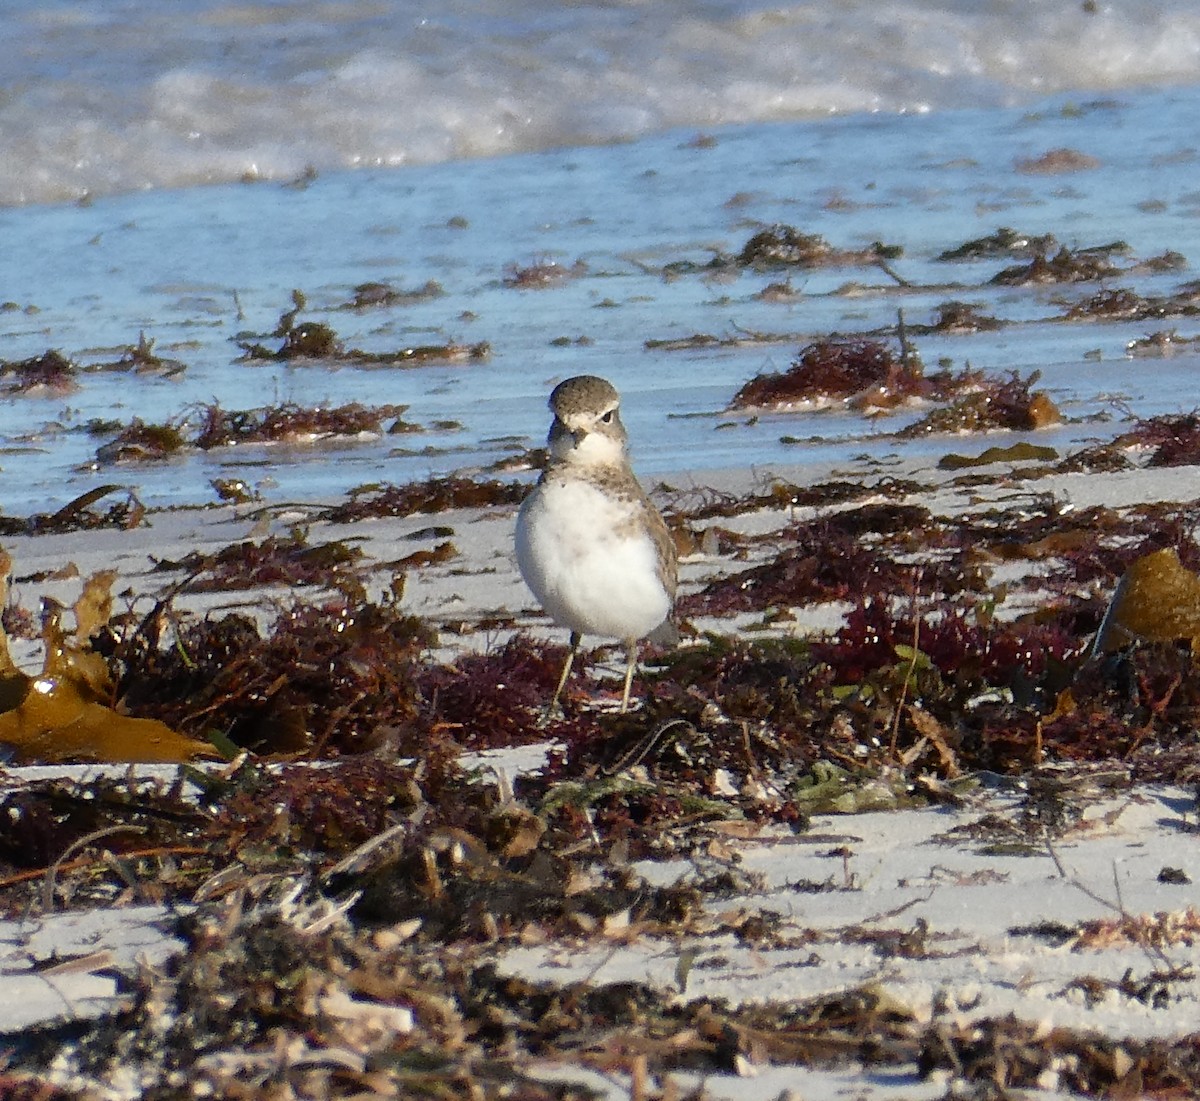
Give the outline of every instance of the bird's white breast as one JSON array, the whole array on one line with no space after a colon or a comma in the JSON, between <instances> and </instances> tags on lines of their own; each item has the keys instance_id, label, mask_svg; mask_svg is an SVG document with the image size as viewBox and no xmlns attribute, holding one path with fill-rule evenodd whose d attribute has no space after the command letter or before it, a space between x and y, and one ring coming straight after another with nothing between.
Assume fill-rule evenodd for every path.
<instances>
[{"instance_id":1,"label":"bird's white breast","mask_svg":"<svg viewBox=\"0 0 1200 1101\"><path fill-rule=\"evenodd\" d=\"M539 484L521 508L516 529L516 552L522 576L549 616L560 625L581 633L623 639L641 638L664 621L670 612L671 600L661 581L657 546L648 532L629 523L631 515L641 516L641 502L608 495L594 483L585 479L552 477Z\"/></svg>"}]
</instances>

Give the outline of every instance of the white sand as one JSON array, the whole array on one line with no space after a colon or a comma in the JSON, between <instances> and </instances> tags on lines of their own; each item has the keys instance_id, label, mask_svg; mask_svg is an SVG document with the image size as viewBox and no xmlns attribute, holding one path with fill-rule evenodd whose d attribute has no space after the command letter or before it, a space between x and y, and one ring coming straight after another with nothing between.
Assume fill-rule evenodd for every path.
<instances>
[{"instance_id":1,"label":"white sand","mask_svg":"<svg viewBox=\"0 0 1200 1101\"><path fill-rule=\"evenodd\" d=\"M507 948L501 967L546 980L649 981L670 998L713 995L739 1002L805 998L871 983L922 1015L939 999L961 1020L1008 1014L1126 1037L1177 1037L1195 1030L1200 1013L1196 980L1172 982L1167 1003L1158 1009L1108 989L1089 1001L1075 982L1117 983L1128 969L1136 979L1168 967L1200 969L1198 936L1181 938L1156 955L1116 937L1108 947L1078 949L1008 932L1013 926L1159 913L1181 916L1200 899L1195 886L1159 883L1159 869L1174 866L1200 881L1195 836L1182 827L1195 819L1193 792L1151 788L1091 802L1085 821L1054 846L1026 856L981 855L979 842L944 840L948 830L991 813L1012 817L1020 795L1018 783L983 777L963 806L816 818L809 832L795 835L712 826L709 852L700 863L638 866L648 880L669 881L724 867L760 881L744 895L708 905L718 928L738 912L772 912L790 948L746 948L725 930L672 942L617 927L571 941ZM129 968L137 955L158 959L173 948L160 909L134 908L0 923L0 1032L19 1030L39 1021L99 1012L117 1001L111 971ZM407 540L407 534L432 526L450 526L461 556L444 565L409 571L404 606L441 624L506 611L519 614L523 626L547 631L516 573L511 548L513 508L358 523L348 527L312 526L310 542L353 538L377 561L393 560L440 539ZM300 514L258 519L227 508L153 515L145 529L5 539L17 577L75 563L82 574L112 565L121 572L114 590L146 612L175 576L152 572L153 561L286 529ZM1194 497L1195 472L1182 469L1129 475L1047 478L1025 486L935 491L924 500L938 512L952 513L1001 501L1009 508L1049 491L1079 506ZM917 1083L908 1075L798 1072L764 1068L755 1079L706 1080L714 1097L771 1098L788 1086L804 1097L915 1098L941 1096L945 1082ZM248 607L267 618L285 592L181 598L179 605L199 612ZM863 931L913 930L926 921L925 952L915 958L882 954ZM31 608L42 593L70 603L79 592L78 579L17 584L15 598ZM768 531L790 520L790 510L769 510L719 522L746 531ZM740 564L698 557L683 564L685 586ZM495 634L445 634L443 655L496 644ZM488 757L506 771L538 766L537 748ZM742 491L763 474L709 475L704 484ZM827 629L836 622L836 610L818 609L788 629ZM15 785L61 769L0 769L0 784ZM837 888L820 894L796 891L789 884L829 881ZM831 471L780 471L789 480L821 480ZM682 990L678 970L682 952L697 952ZM50 973L34 969L79 957L82 963ZM37 647L24 646L21 661L36 669ZM946 477L926 469L914 476L944 484ZM680 475L667 481L678 488L701 482Z\"/></svg>"}]
</instances>

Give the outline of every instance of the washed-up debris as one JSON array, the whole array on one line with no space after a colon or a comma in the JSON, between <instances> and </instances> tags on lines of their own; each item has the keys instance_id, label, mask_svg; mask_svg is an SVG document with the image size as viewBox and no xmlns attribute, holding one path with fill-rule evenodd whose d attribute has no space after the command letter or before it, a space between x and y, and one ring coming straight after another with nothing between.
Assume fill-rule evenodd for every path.
<instances>
[{"instance_id":1,"label":"washed-up debris","mask_svg":"<svg viewBox=\"0 0 1200 1101\"><path fill-rule=\"evenodd\" d=\"M220 500L236 504L246 504L261 500L261 494L258 489L243 479L239 478L218 478L210 480L210 484Z\"/></svg>"},{"instance_id":2,"label":"washed-up debris","mask_svg":"<svg viewBox=\"0 0 1200 1101\"><path fill-rule=\"evenodd\" d=\"M391 742L409 742L417 712L417 679L421 655L435 637L428 626L387 606L344 601L320 605L299 605L282 611L266 631L250 618L240 614L173 627L174 645L162 649L159 634L169 626L157 615L142 637L127 638L117 651L123 663L124 704L135 714L151 715L197 737L214 729L237 744L260 753L321 755L342 752L363 752ZM337 590L337 581L331 578L325 584Z\"/></svg>"},{"instance_id":3,"label":"washed-up debris","mask_svg":"<svg viewBox=\"0 0 1200 1101\"><path fill-rule=\"evenodd\" d=\"M795 343L797 337L791 333L775 333L735 327L733 331L724 336L706 333L697 333L681 338L650 338L645 341L645 346L648 350L683 351L710 348L742 347L766 344Z\"/></svg>"},{"instance_id":4,"label":"washed-up debris","mask_svg":"<svg viewBox=\"0 0 1200 1101\"><path fill-rule=\"evenodd\" d=\"M347 347L332 327L324 322L300 319L299 315L307 306L306 296L298 290L292 292L292 309L285 311L270 336L283 340L279 347L271 348L243 333L238 340L245 361L283 361L297 363L316 362L368 367L410 366L433 362L477 362L490 357L490 346L486 341L466 344L449 341L443 344L418 345L382 352L373 352ZM379 285L371 284L360 288L364 298L361 306L357 298L348 308L360 309L382 296L386 300L386 289L380 290Z\"/></svg>"},{"instance_id":5,"label":"washed-up debris","mask_svg":"<svg viewBox=\"0 0 1200 1101\"><path fill-rule=\"evenodd\" d=\"M1128 567L1115 592L1096 641L1097 649L1113 649L1135 642L1160 642L1189 641L1194 651L1200 654L1200 576L1183 566L1175 549L1169 546L1138 559Z\"/></svg>"},{"instance_id":6,"label":"washed-up debris","mask_svg":"<svg viewBox=\"0 0 1200 1101\"><path fill-rule=\"evenodd\" d=\"M141 525L145 519L145 508L132 490L125 486L106 484L87 491L52 513L37 513L23 519L0 516L0 535L32 534L37 535L106 528L130 530ZM109 504L107 510L101 511L94 507L100 502L119 494L124 496Z\"/></svg>"},{"instance_id":7,"label":"washed-up debris","mask_svg":"<svg viewBox=\"0 0 1200 1101\"><path fill-rule=\"evenodd\" d=\"M1058 243L1052 235L1035 235L1023 234L1008 227L1001 227L992 234L965 242L938 255L937 260L944 262L967 261L993 258L999 256L1009 257L1045 255L1053 250Z\"/></svg>"},{"instance_id":8,"label":"washed-up debris","mask_svg":"<svg viewBox=\"0 0 1200 1101\"><path fill-rule=\"evenodd\" d=\"M861 406L888 407L919 397L928 397L935 386L925 378L920 363L898 353L887 345L876 341L830 341L807 345L787 372L760 375L743 385L730 401L730 409L792 408L851 401Z\"/></svg>"},{"instance_id":9,"label":"washed-up debris","mask_svg":"<svg viewBox=\"0 0 1200 1101\"><path fill-rule=\"evenodd\" d=\"M312 569L303 579L334 594L283 608L269 624L238 614L190 618L165 595L149 616L113 615L94 590L78 652L112 678L122 711L200 740L211 729L245 752L235 764L156 783L124 779L40 780L5 794L0 810L14 826L0 841L0 903L10 912L121 901L194 902L200 909L179 931L188 949L168 964L127 976L124 1007L94 1023L27 1031L5 1073L46 1082L52 1058L91 1090L120 1073L150 1095L194 1082L225 1096L254 1092L282 1073L297 1097L363 1089L537 1096L523 1055L537 1052L539 1090L581 1059L629 1074L630 1058L660 1084L676 1073L748 1073L756 1067L845 1063L1015 1085L1054 1080L1082 1093L1195 1086L1187 1043L1102 1039L1078 1029L1038 1030L1014 1019L908 1007L881 987L854 987L819 998L736 1006L688 994L688 973L708 962L685 954L706 935L762 953L849 944L885 961L933 961L967 950L931 922L859 922L832 929L791 928L777 913L735 902L762 888L726 854L738 838L805 839L814 816L962 802L983 770L1019 777L1024 794L1005 815L977 819L958 837L997 857L1045 856L1047 843L1084 836L1091 802L1142 777L1181 780L1194 773L1194 716L1200 704L1200 673L1189 644L1127 639L1092 652L1107 593L1137 561L1168 545L1185 571L1200 563L1189 506L1077 509L1034 495L1020 507L942 516L905 499L911 485L837 480L808 488L779 482L739 498L676 495L675 522L685 525L808 501L823 511L764 536L716 536L735 568L682 596L682 619L761 614L779 635L713 630L672 651L647 646L645 707L621 716L568 695L564 715L539 726L564 650L520 635L484 653L435 662L429 624L331 581L367 568L350 543L309 546L299 533L169 565L228 586L263 569ZM683 944L672 997L650 984L534 981L497 970L498 947L580 942ZM1195 915L1182 909L1011 932L1057 939L1083 957L1112 943L1167 953L1197 934ZM1172 1004L1193 978L1158 960L1123 977L1063 980L1061 996ZM546 769L496 782L457 764L462 751L549 740ZM822 599L845 604L842 626L819 637L788 635L786 613ZM826 842L831 876L794 883L796 892L858 891L851 843ZM663 887L638 878L633 859L697 860L701 852L716 868ZM1075 786L1045 766L1119 760L1106 787ZM1035 580L996 582L996 563L1037 562ZM412 507L414 495L384 493L388 507Z\"/></svg>"},{"instance_id":10,"label":"washed-up debris","mask_svg":"<svg viewBox=\"0 0 1200 1101\"><path fill-rule=\"evenodd\" d=\"M1129 246L1123 242L1116 242L1108 245L1072 250L1063 245L1054 255L1038 253L1026 264L1020 264L1003 269L990 280L992 284L1006 286L1067 283L1096 280L1110 277L1121 270L1111 260L1112 252L1129 252Z\"/></svg>"},{"instance_id":11,"label":"washed-up debris","mask_svg":"<svg viewBox=\"0 0 1200 1101\"><path fill-rule=\"evenodd\" d=\"M178 427L168 424L147 424L136 418L129 425L123 428L113 440L99 447L96 453L97 461L104 464L161 460L177 454L185 448L185 436Z\"/></svg>"},{"instance_id":12,"label":"washed-up debris","mask_svg":"<svg viewBox=\"0 0 1200 1101\"><path fill-rule=\"evenodd\" d=\"M1023 379L1015 370L1006 378L976 378L968 391L945 407L935 409L913 424L901 429L899 436L906 438L937 432L979 432L1001 429L1024 431L1046 428L1062 422L1062 413L1046 392L1032 389L1040 377L1036 371Z\"/></svg>"},{"instance_id":13,"label":"washed-up debris","mask_svg":"<svg viewBox=\"0 0 1200 1101\"><path fill-rule=\"evenodd\" d=\"M527 265L522 265L512 262L505 266L502 282L504 286L519 289L542 289L583 276L588 270L585 261L577 260L573 265L565 265L553 260L543 259Z\"/></svg>"},{"instance_id":14,"label":"washed-up debris","mask_svg":"<svg viewBox=\"0 0 1200 1101\"><path fill-rule=\"evenodd\" d=\"M900 256L903 250L898 246L886 246L878 242L867 249L855 250L841 250L833 248L822 236L804 233L789 225L778 224L759 231L748 239L738 254L737 261L744 266L767 267L790 266L807 267L870 264Z\"/></svg>"},{"instance_id":15,"label":"washed-up debris","mask_svg":"<svg viewBox=\"0 0 1200 1101\"><path fill-rule=\"evenodd\" d=\"M21 761L54 762L64 760L152 762L177 762L213 755L210 743L180 735L159 720L131 717L116 710L117 688L104 658L91 646L94 633L107 628L112 608L110 589L116 573L107 570L90 577L74 607L75 629L71 634L63 628L60 608L52 607L44 613L42 628L44 659L42 671L33 677L20 671L11 659L5 634L0 630L0 746ZM0 605L7 603L11 558L0 550Z\"/></svg>"},{"instance_id":16,"label":"washed-up debris","mask_svg":"<svg viewBox=\"0 0 1200 1101\"><path fill-rule=\"evenodd\" d=\"M445 291L441 284L434 280L430 280L421 286L412 290L402 290L382 282L368 282L354 287L354 298L341 308L349 310L360 311L371 309L413 305L445 296Z\"/></svg>"},{"instance_id":17,"label":"washed-up debris","mask_svg":"<svg viewBox=\"0 0 1200 1101\"><path fill-rule=\"evenodd\" d=\"M297 442L305 440L376 435L392 430L408 406L391 404L368 406L356 402L334 407L304 407L291 403L246 410L226 410L215 402L187 412L188 423L196 422L194 445L203 450L242 444L277 442Z\"/></svg>"},{"instance_id":18,"label":"washed-up debris","mask_svg":"<svg viewBox=\"0 0 1200 1101\"><path fill-rule=\"evenodd\" d=\"M43 353L20 361L0 361L0 385L3 393L10 395L34 395L48 393L59 395L68 394L77 389L79 368L76 364L56 350L50 349Z\"/></svg>"},{"instance_id":19,"label":"washed-up debris","mask_svg":"<svg viewBox=\"0 0 1200 1101\"><path fill-rule=\"evenodd\" d=\"M285 335L283 345L273 350L260 343L243 343L244 359L251 361L271 360L332 362L365 367L398 367L419 365L427 363L478 362L488 359L491 353L490 344L485 341L466 344L452 341L439 344L415 345L384 352L374 352L353 348L345 348L330 326L318 322L309 322L295 326Z\"/></svg>"},{"instance_id":20,"label":"washed-up debris","mask_svg":"<svg viewBox=\"0 0 1200 1101\"><path fill-rule=\"evenodd\" d=\"M730 401L730 410L818 411L832 405L874 414L920 403L936 403L940 406L898 434L908 437L932 432L976 432L1000 428L1033 429L1061 422L1061 414L1045 392L1030 390L1040 375L1036 372L1023 380L1015 371L1007 377L994 377L969 369L956 373L944 370L927 375L901 320L899 351L876 340L830 339L807 345L786 372L760 374L742 386Z\"/></svg>"},{"instance_id":21,"label":"washed-up debris","mask_svg":"<svg viewBox=\"0 0 1200 1101\"><path fill-rule=\"evenodd\" d=\"M190 592L223 591L282 585L291 588L307 585L323 586L365 597L357 568L363 557L362 549L341 540L312 544L304 532L295 531L287 536L269 536L259 541L242 541L210 553L193 552L178 560L157 559L154 567L161 571L184 572L189 576L185 588Z\"/></svg>"},{"instance_id":22,"label":"washed-up debris","mask_svg":"<svg viewBox=\"0 0 1200 1101\"><path fill-rule=\"evenodd\" d=\"M229 410L214 402L190 407L165 424L148 424L137 418L119 431L115 438L97 449L97 460L105 464L161 460L176 456L190 449L209 450L236 445L323 442L381 435L402 425L417 432L421 429L402 421L405 405L368 406L355 402L333 407L305 407L290 402L244 410Z\"/></svg>"},{"instance_id":23,"label":"washed-up debris","mask_svg":"<svg viewBox=\"0 0 1200 1101\"><path fill-rule=\"evenodd\" d=\"M1002 328L1005 322L986 314L981 313L978 306L964 302L953 300L941 304L936 309L934 320L929 325L911 324L908 330L915 335L926 333L953 334L958 335L991 331Z\"/></svg>"},{"instance_id":24,"label":"washed-up debris","mask_svg":"<svg viewBox=\"0 0 1200 1101\"><path fill-rule=\"evenodd\" d=\"M1166 298L1146 297L1126 288L1108 288L1068 307L1064 316L1071 321L1086 320L1141 320L1166 317L1177 311ZM1190 304L1179 312L1195 312L1195 307Z\"/></svg>"},{"instance_id":25,"label":"washed-up debris","mask_svg":"<svg viewBox=\"0 0 1200 1101\"><path fill-rule=\"evenodd\" d=\"M1182 336L1174 329L1156 331L1143 338L1139 338L1129 342L1126 346L1126 354L1132 358L1165 358L1196 344L1199 338Z\"/></svg>"},{"instance_id":26,"label":"washed-up debris","mask_svg":"<svg viewBox=\"0 0 1200 1101\"><path fill-rule=\"evenodd\" d=\"M954 470L989 465L994 463L1041 462L1051 462L1059 458L1059 453L1052 447L1035 445L1024 441L1005 447L990 447L974 456L966 456L953 453L943 456L938 462L939 469Z\"/></svg>"},{"instance_id":27,"label":"washed-up debris","mask_svg":"<svg viewBox=\"0 0 1200 1101\"><path fill-rule=\"evenodd\" d=\"M667 997L646 982L578 982L560 985L503 973L490 958L489 945L438 949L419 936L419 917L378 933L357 928L328 901L293 895L247 907L249 887L242 887L237 908L208 906L178 924L187 948L164 966L142 969L130 982L126 1008L97 1020L28 1030L9 1058L8 1080L19 1089L53 1097L55 1077L69 1074L76 1096L103 1096L118 1083L151 1098L187 1089L200 1096L250 1097L276 1079L286 1078L289 1095L300 1099L364 1094L570 1101L599 1096L588 1086L570 1084L578 1067L626 1077L647 1097L651 1080L676 1093L671 1074L747 1077L766 1067L820 1068L857 1063L864 1068L947 1078L964 1088L1017 1089L1054 1087L1096 1097L1194 1093L1200 1083L1200 1066L1192 1040L1114 1040L1080 1029L992 1016L962 1022L951 1010L929 1021L878 982L816 997L736 1006L715 998ZM929 931L910 931L856 930L888 959L929 955ZM1155 989L1168 989L1172 978L1164 972ZM668 910L659 921L680 924Z\"/></svg>"},{"instance_id":28,"label":"washed-up debris","mask_svg":"<svg viewBox=\"0 0 1200 1101\"><path fill-rule=\"evenodd\" d=\"M1139 558L1169 545L1190 568L1200 560L1188 514L1166 508L1069 510L1048 499L1018 516L1007 510L942 519L902 499L912 486L835 483L800 488L781 482L740 500L678 498L670 512L673 528L733 567L681 595L678 609L685 633L696 633L691 621L749 615L767 635L664 651L648 647L647 710L620 722L569 695L557 731L566 748L568 769L611 769L649 738L651 779L669 786L644 790L635 816L622 793L611 792L603 823L642 844L647 827L687 801L672 774L676 763L697 759L698 742L734 740L711 767L771 776L782 796L736 807L738 814L789 822L800 810L788 787L823 756L848 769L851 789L914 751L923 767L944 775L973 768L1013 769L1059 753L1071 760L1126 753L1151 737L1166 751L1185 735L1183 703L1200 689L1188 655L1172 651L1177 626L1152 634L1137 619L1114 618L1150 643L1123 636L1117 662L1090 657L1108 593ZM429 660L430 625L365 597L372 572L390 572L392 594L403 591L403 571L451 565L457 547L447 534L427 549L376 564L362 557L354 540L312 541L295 531L161 564L182 576L175 591L266 586L325 590L318 604L295 603L264 624L237 614L197 621L171 610L171 594L152 613L111 625L105 653L123 710L203 741L215 732L259 753L319 756L384 747L409 753L437 743L482 748L544 738L538 704L553 687L562 647L514 639L492 651L444 665ZM337 522L520 500L522 485L451 480L405 487L364 487L322 518ZM769 536L750 537L704 525L748 510L785 509L807 504L833 509L815 519L792 522ZM817 639L773 640L805 607L841 601L842 626ZM1025 599L1013 581L997 584L992 573L1001 562L1037 562L1037 598L1022 615L995 615L1005 601ZM743 722L754 723L749 756L741 751Z\"/></svg>"},{"instance_id":29,"label":"washed-up debris","mask_svg":"<svg viewBox=\"0 0 1200 1101\"><path fill-rule=\"evenodd\" d=\"M1146 463L1151 467L1166 467L1200 465L1200 411L1178 414L1166 414L1139 421L1132 430L1119 438L1117 442L1119 446L1154 449Z\"/></svg>"},{"instance_id":30,"label":"washed-up debris","mask_svg":"<svg viewBox=\"0 0 1200 1101\"><path fill-rule=\"evenodd\" d=\"M382 484L364 485L351 490L345 503L331 507L322 513L322 518L334 523L345 523L388 516L407 516L419 513L433 513L456 508L477 508L489 505L518 503L528 493L528 487L522 484L492 480L474 480L460 476L447 476L399 486Z\"/></svg>"},{"instance_id":31,"label":"washed-up debris","mask_svg":"<svg viewBox=\"0 0 1200 1101\"><path fill-rule=\"evenodd\" d=\"M1092 170L1100 167L1102 162L1097 158L1077 150L1065 147L1060 147L1034 157L1019 158L1015 164L1015 170L1020 173L1034 175L1058 175Z\"/></svg>"},{"instance_id":32,"label":"washed-up debris","mask_svg":"<svg viewBox=\"0 0 1200 1101\"><path fill-rule=\"evenodd\" d=\"M133 373L158 376L164 378L178 378L186 369L186 364L181 361L159 355L154 351L156 342L153 338L147 338L144 332L139 332L137 343L122 348L116 360L90 365L88 369L94 371L128 371Z\"/></svg>"}]
</instances>

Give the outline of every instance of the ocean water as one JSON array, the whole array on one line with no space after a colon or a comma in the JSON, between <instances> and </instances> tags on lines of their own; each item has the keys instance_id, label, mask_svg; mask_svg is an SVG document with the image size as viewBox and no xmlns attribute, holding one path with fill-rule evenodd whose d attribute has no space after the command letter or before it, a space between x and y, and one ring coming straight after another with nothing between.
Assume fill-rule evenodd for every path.
<instances>
[{"instance_id":1,"label":"ocean water","mask_svg":"<svg viewBox=\"0 0 1200 1101\"><path fill-rule=\"evenodd\" d=\"M1196 278L1200 251L1197 114L1200 103L1200 9L1189 3L853 2L764 6L744 2L607 4L310 2L10 3L0 7L0 303L0 360L12 362L56 348L85 369L73 393L0 394L0 511L14 515L57 506L100 484L129 485L150 505L212 501L211 478L244 477L269 501L338 496L354 485L483 468L545 436L547 389L568 373L603 373L621 387L639 469L645 474L913 452L932 456L997 441L893 438L912 413L874 420L843 413L749 417L725 412L733 392L755 372L784 369L806 341L831 332L865 332L933 319L939 304L959 298L1008 323L997 331L917 338L924 361L1040 376L1072 422L1044 438L1062 444L1115 433L1130 417L1197 406L1195 345L1178 340L1167 357L1128 357L1126 345L1155 331L1200 332L1184 312L1138 321L1063 321L1066 309L1105 288L1176 297ZM232 410L275 404L403 403L422 432L344 445L225 449L156 463L98 464L93 420L183 422L198 404L215 401ZM301 318L330 324L346 346L376 352L451 341L490 344L488 360L388 368L242 359L241 343L269 339L296 289L306 296ZM1087 283L1008 287L988 282L1011 258L939 263L939 253L1003 226L1079 248L1124 241L1116 275ZM865 263L768 272L704 266L772 223L787 223L850 251L880 240L901 250L886 270ZM184 368L170 377L105 368L142 335ZM434 280L441 295L353 311L354 287L373 280L409 292ZM675 351L646 345L697 333L780 338ZM512 269L551 263L566 275L538 289L510 286ZM1086 157L1072 172L1039 172L1040 157L1063 148ZM1172 271L1145 262L1171 249L1184 258ZM787 279L786 301L761 292Z\"/></svg>"},{"instance_id":2,"label":"ocean water","mask_svg":"<svg viewBox=\"0 0 1200 1101\"><path fill-rule=\"evenodd\" d=\"M1061 91L1109 91L1194 82L1200 53L1200 9L1190 0L1136 0L1116 2L989 0L851 0L766 4L745 0L638 0L561 4L538 0L445 0L437 4L372 0L7 0L0 10L4 55L0 71L0 128L6 151L0 166L0 204L43 202L152 187L181 187L253 176L282 180L314 168L390 167L634 139L680 127L709 127L872 111L893 113L1014 105Z\"/></svg>"}]
</instances>

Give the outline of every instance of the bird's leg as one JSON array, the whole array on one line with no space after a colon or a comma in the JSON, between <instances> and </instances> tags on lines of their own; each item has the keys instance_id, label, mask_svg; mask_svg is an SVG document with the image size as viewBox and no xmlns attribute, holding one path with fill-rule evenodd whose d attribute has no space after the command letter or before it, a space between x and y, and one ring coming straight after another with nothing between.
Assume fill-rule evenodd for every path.
<instances>
[{"instance_id":1,"label":"bird's leg","mask_svg":"<svg viewBox=\"0 0 1200 1101\"><path fill-rule=\"evenodd\" d=\"M581 643L581 634L575 630L570 633L569 651L551 701L546 710L545 717L549 718L560 705L560 698L566 685L576 653Z\"/></svg>"},{"instance_id":2,"label":"bird's leg","mask_svg":"<svg viewBox=\"0 0 1200 1101\"><path fill-rule=\"evenodd\" d=\"M624 684L624 688L620 712L624 713L628 711L631 693L632 681L637 662L638 646L636 639L628 639L626 643L627 666Z\"/></svg>"}]
</instances>

